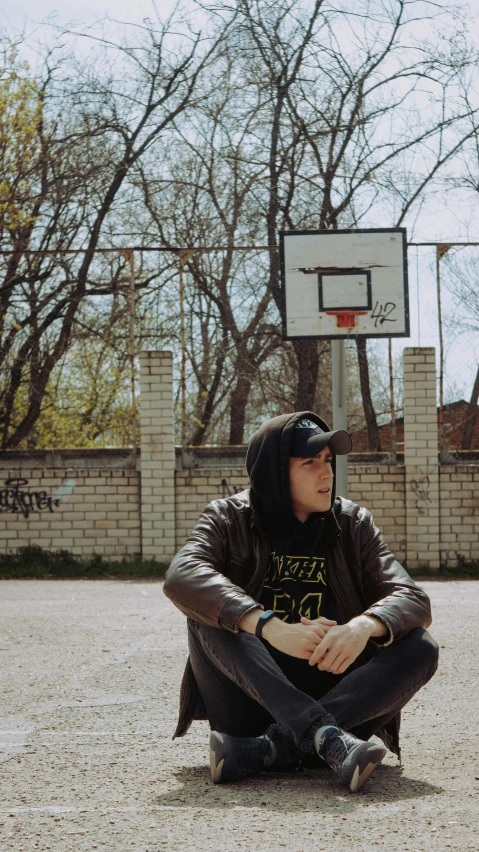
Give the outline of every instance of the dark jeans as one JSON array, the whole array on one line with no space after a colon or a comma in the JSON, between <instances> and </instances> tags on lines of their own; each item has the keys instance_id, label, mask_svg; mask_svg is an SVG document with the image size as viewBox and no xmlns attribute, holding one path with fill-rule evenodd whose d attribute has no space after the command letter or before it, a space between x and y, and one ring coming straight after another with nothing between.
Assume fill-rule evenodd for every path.
<instances>
[{"instance_id":1,"label":"dark jeans","mask_svg":"<svg viewBox=\"0 0 479 852\"><path fill-rule=\"evenodd\" d=\"M379 646L372 660L366 661L360 657L341 675L334 675L309 666L308 662L282 654L254 635L244 633L236 634L188 620L189 647L192 667L211 728L238 737L262 735L273 722L289 742L299 748L305 735L334 718L339 726L366 741L392 718L435 673L438 662L438 645L426 630L417 628L403 638L386 647Z\"/></svg>"}]
</instances>

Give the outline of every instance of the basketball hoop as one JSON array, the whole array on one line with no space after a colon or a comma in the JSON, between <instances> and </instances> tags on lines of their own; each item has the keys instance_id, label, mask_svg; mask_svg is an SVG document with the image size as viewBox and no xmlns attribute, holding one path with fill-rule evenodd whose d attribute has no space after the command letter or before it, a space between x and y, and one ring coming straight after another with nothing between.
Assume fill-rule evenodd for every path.
<instances>
[{"instance_id":1,"label":"basketball hoop","mask_svg":"<svg viewBox=\"0 0 479 852\"><path fill-rule=\"evenodd\" d=\"M409 337L407 258L407 237L405 228L280 231L280 261L283 298L282 303L283 334L285 338L343 339L357 337Z\"/></svg>"},{"instance_id":2,"label":"basketball hoop","mask_svg":"<svg viewBox=\"0 0 479 852\"><path fill-rule=\"evenodd\" d=\"M363 315L367 315L368 311L352 310L325 310L326 315L336 316L337 320L337 328L345 328L352 329L356 327L356 316Z\"/></svg>"}]
</instances>

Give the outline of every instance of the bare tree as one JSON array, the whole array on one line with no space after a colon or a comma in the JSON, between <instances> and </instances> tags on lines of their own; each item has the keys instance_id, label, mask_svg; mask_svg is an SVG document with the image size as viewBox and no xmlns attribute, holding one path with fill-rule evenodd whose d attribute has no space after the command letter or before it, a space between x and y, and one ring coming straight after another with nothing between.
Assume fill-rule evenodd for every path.
<instances>
[{"instance_id":1,"label":"bare tree","mask_svg":"<svg viewBox=\"0 0 479 852\"><path fill-rule=\"evenodd\" d=\"M94 252L112 240L117 208L128 202L128 177L134 167L161 141L165 145L175 119L196 102L198 87L223 35L206 41L186 27L182 40L173 45L175 19L142 26L124 44L90 32L87 37L95 40L96 60L74 65L67 75L62 64L47 56L43 80L37 83L36 146L28 174L31 210L26 220L14 220L4 231L3 249L10 249L0 293L0 314L2 318L0 360L5 374L1 392L2 414L2 446L9 449L18 445L38 420L50 374L68 348L79 307L89 294L111 292L117 287L120 268L106 287L101 263ZM14 417L16 399L24 383L29 383L28 403L19 420ZM72 249L83 249L77 264L65 252ZM56 255L30 255L31 248L56 251ZM114 64L121 57L121 72Z\"/></svg>"},{"instance_id":2,"label":"bare tree","mask_svg":"<svg viewBox=\"0 0 479 852\"><path fill-rule=\"evenodd\" d=\"M260 365L281 342L278 332L279 316L274 308L264 269L258 258L236 250L238 246L255 245L261 233L261 222L254 204L255 185L261 176L262 166L255 164L250 155L249 141L257 119L257 111L251 108L245 116L239 109L243 96L237 89L231 53L227 53L215 68L216 90L187 125L176 121L178 139L173 157L169 159L168 173L172 179L167 183L153 174L152 167L141 170L141 184L147 209L163 244L171 246L196 246L199 250L190 252L185 267L189 289L189 358L197 388L194 415L195 428L190 440L195 444L201 443L211 431L215 419L214 414L224 381L228 389L229 425L229 444L243 443L249 394ZM222 250L204 251L218 245Z\"/></svg>"},{"instance_id":3,"label":"bare tree","mask_svg":"<svg viewBox=\"0 0 479 852\"><path fill-rule=\"evenodd\" d=\"M477 249L471 254L470 250L465 257L462 251L447 254L442 261L447 270L447 275L443 276L446 287L455 298L455 311L446 320L446 325L450 333L455 335L468 332L479 333L479 277L477 269ZM477 417L477 411L479 399L479 364L478 364L463 430L462 442L461 446L463 450L470 450Z\"/></svg>"},{"instance_id":4,"label":"bare tree","mask_svg":"<svg viewBox=\"0 0 479 852\"><path fill-rule=\"evenodd\" d=\"M12 82L8 55L0 82L7 94L9 85L17 86L28 122L19 125L14 147L11 143L14 111L5 108L0 116L1 182L0 201L1 248L9 251L0 288L2 447L17 447L35 427L50 388L80 328L90 326L93 302L104 322L124 323L128 271L125 258L100 254L100 248L159 244L173 251L158 264L140 253L137 269L138 342L171 344L178 356L180 335L177 289L177 247L191 249L185 267L189 440L199 443L216 438L240 444L263 408L273 412L277 405L307 410L328 396L327 342L280 340L281 297L277 235L279 229L356 227L410 222L428 193L441 192L447 167L477 134L474 88L464 84L475 59L446 10L403 0L360 1L338 7L327 0L216 0L205 7L218 28L213 37L204 39L178 17L126 31L123 40L108 38L108 30L61 34L65 47L47 54L43 71L35 76L19 66ZM357 340L360 384L371 449L379 449L377 397L370 374L366 341ZM81 37L95 47L87 61L64 65L70 38ZM425 7L451 25L448 42L436 39L433 20L424 17ZM268 245L264 254L240 253L238 245ZM421 41L413 39L420 20L425 28ZM199 247L223 246L222 251L198 251ZM56 254L30 254L33 248Z\"/></svg>"},{"instance_id":5,"label":"bare tree","mask_svg":"<svg viewBox=\"0 0 479 852\"><path fill-rule=\"evenodd\" d=\"M292 209L297 189L297 170L303 158L302 146L302 128L291 123L292 93L311 62L317 45L317 31L322 23L322 10L325 5L324 0L314 0L308 13L296 0L284 0L278 4L261 0L241 0L238 10L238 31L245 58L244 68L246 86L257 89L262 107L258 133L265 155L258 149L258 157L264 168L262 203L265 232L269 246L277 246L278 229L286 225L294 227ZM296 410L312 408L319 374L318 350L315 342L294 340L292 344L297 358L297 378L294 406ZM281 309L282 297L279 278L279 257L277 252L270 252L268 287L279 311Z\"/></svg>"},{"instance_id":6,"label":"bare tree","mask_svg":"<svg viewBox=\"0 0 479 852\"><path fill-rule=\"evenodd\" d=\"M379 215L394 225L402 224L438 180L439 174L476 131L477 106L461 92L460 81L474 59L463 39L452 29L447 47L434 35L433 23L420 3L407 3L402 0L372 5L366 1L339 11L328 2L311 2L308 14L297 0L284 0L280 4L269 0L244 0L239 6L238 29L248 35L250 78L261 82L264 98L264 125L268 132L268 158L265 167L263 211L269 243L274 244L278 227L356 227ZM298 363L297 407L309 408L313 400L318 374L317 348L307 341L293 341ZM379 448L379 434L369 386L366 343L358 338L358 361L371 449ZM278 305L280 299L277 257L272 256L269 285ZM411 39L420 19L429 32L423 42Z\"/></svg>"}]
</instances>

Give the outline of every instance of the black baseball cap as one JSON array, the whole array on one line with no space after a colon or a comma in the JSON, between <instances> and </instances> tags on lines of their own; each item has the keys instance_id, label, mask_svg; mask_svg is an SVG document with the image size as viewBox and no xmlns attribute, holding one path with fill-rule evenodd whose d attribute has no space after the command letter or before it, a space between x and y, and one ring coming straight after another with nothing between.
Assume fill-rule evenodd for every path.
<instances>
[{"instance_id":1,"label":"black baseball cap","mask_svg":"<svg viewBox=\"0 0 479 852\"><path fill-rule=\"evenodd\" d=\"M352 441L349 433L343 430L328 432L323 431L317 424L305 417L295 425L290 454L291 457L307 458L316 456L319 453L328 445L332 453L339 455L348 454L352 448Z\"/></svg>"}]
</instances>

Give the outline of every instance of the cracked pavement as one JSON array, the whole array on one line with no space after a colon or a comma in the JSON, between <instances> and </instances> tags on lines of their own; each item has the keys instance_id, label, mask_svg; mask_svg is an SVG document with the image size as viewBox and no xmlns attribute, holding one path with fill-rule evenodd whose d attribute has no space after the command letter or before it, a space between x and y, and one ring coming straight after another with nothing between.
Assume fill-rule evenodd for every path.
<instances>
[{"instance_id":1,"label":"cracked pavement","mask_svg":"<svg viewBox=\"0 0 479 852\"><path fill-rule=\"evenodd\" d=\"M3 696L0 724L0 769L1 775L0 852L62 851L151 852L173 848L200 850L270 850L357 852L386 849L396 852L441 852L450 849L479 852L477 733L479 729L477 618L479 607L479 583L471 581L420 582L432 598L434 622L430 630L442 648L438 672L404 709L401 736L403 770L391 753L356 796L339 785L330 770L309 770L297 776L270 774L228 785L212 785L209 772L207 723L197 721L184 739L171 741L176 719L179 685L187 653L185 619L164 596L160 582L72 581L1 581L0 661Z\"/></svg>"}]
</instances>

